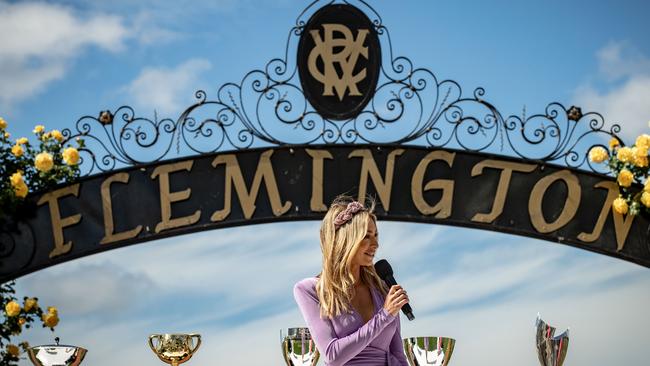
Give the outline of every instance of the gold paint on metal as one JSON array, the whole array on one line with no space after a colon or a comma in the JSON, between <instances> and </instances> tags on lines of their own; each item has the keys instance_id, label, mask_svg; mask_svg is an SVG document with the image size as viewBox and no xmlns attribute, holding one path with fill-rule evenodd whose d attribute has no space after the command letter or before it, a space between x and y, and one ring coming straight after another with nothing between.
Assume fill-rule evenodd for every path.
<instances>
[{"instance_id":1,"label":"gold paint on metal","mask_svg":"<svg viewBox=\"0 0 650 366\"><path fill-rule=\"evenodd\" d=\"M593 231L590 233L582 232L577 237L579 240L587 243L596 241L600 237L608 215L611 211L614 222L615 233L617 244L617 251L621 251L624 247L630 229L636 215L626 215L625 218L620 214L613 210L612 205L613 201L619 196L619 188L616 182L610 181L602 181L593 186L596 188L607 189L608 193L601 210Z\"/></svg>"},{"instance_id":2,"label":"gold paint on metal","mask_svg":"<svg viewBox=\"0 0 650 366\"><path fill-rule=\"evenodd\" d=\"M69 252L72 248L72 241L64 242L63 228L69 226L79 223L81 219L81 214L77 214L63 218L61 216L58 199L70 195L78 196L80 184L78 183L44 194L37 203L39 206L48 202L52 226L54 241L54 248L49 254L49 259Z\"/></svg>"},{"instance_id":3,"label":"gold paint on metal","mask_svg":"<svg viewBox=\"0 0 650 366\"><path fill-rule=\"evenodd\" d=\"M537 165L531 164L526 164L487 159L478 163L472 168L471 175L473 177L482 174L484 168L499 169L502 171L501 172L491 211L488 213L478 213L473 216L471 221L485 223L491 223L502 214L513 171L524 173L529 173L533 171L537 168Z\"/></svg>"},{"instance_id":4,"label":"gold paint on metal","mask_svg":"<svg viewBox=\"0 0 650 366\"><path fill-rule=\"evenodd\" d=\"M431 215L435 214L435 218L448 218L452 212L452 202L454 186L454 181L450 179L435 179L428 182L423 186L424 175L429 164L434 161L441 160L447 163L451 169L455 157L455 153L437 150L427 154L420 162L416 168L412 177L411 188L411 194L413 202L419 212L425 215ZM436 189L442 189L442 197L435 205L431 205L426 202L423 196L424 192Z\"/></svg>"},{"instance_id":5,"label":"gold paint on metal","mask_svg":"<svg viewBox=\"0 0 650 366\"><path fill-rule=\"evenodd\" d=\"M350 96L361 96L357 84L366 78L367 71L365 68L353 76L354 69L360 54L368 60L368 48L363 46L369 29L359 29L355 40L350 29L342 24L323 24L324 40L321 36L319 30L311 30L310 33L315 43L314 47L308 56L308 70L313 77L324 85L322 96L334 96L334 89L340 101L342 101L348 88ZM318 58L322 59L324 71L319 70L317 63ZM339 64L342 74L340 78L334 63ZM344 38L334 38L334 33L342 34ZM338 52L334 52L335 48L344 47Z\"/></svg>"},{"instance_id":6,"label":"gold paint on metal","mask_svg":"<svg viewBox=\"0 0 650 366\"><path fill-rule=\"evenodd\" d=\"M249 192L244 181L240 166L237 159L236 154L226 154L216 157L212 163L213 168L224 163L225 167L225 183L224 206L222 210L215 211L211 217L211 221L222 221L230 214L231 210L232 188L233 182L241 206L246 219L250 219L256 208L255 203L263 180L268 193L274 216L279 216L285 213L290 209L292 202L288 201L282 204L272 165L270 158L274 151L270 149L261 154L252 184Z\"/></svg>"},{"instance_id":7,"label":"gold paint on metal","mask_svg":"<svg viewBox=\"0 0 650 366\"><path fill-rule=\"evenodd\" d=\"M384 178L382 178L370 149L356 149L349 154L347 158L353 158L357 157L362 158L362 164L360 174L360 179L358 195L358 200L362 203L365 199L367 191L368 177L372 180L383 207L387 213L389 211L394 171L395 159L405 151L404 149L396 149L390 152L387 158L386 167L386 173Z\"/></svg>"},{"instance_id":8,"label":"gold paint on metal","mask_svg":"<svg viewBox=\"0 0 650 366\"><path fill-rule=\"evenodd\" d=\"M189 199L191 194L191 187L182 191L170 192L169 178L169 174L175 172L183 170L191 171L193 160L188 161L162 165L155 168L151 176L152 179L159 177L160 196L161 208L161 221L155 226L155 233L160 233L161 231L191 225L197 222L202 212L198 209L194 214L178 218L172 219L171 204L177 202Z\"/></svg>"},{"instance_id":9,"label":"gold paint on metal","mask_svg":"<svg viewBox=\"0 0 650 366\"><path fill-rule=\"evenodd\" d=\"M327 211L327 207L323 201L323 179L324 159L334 159L330 151L322 150L304 149L312 158L312 192L310 202L310 208L312 212L323 212Z\"/></svg>"},{"instance_id":10,"label":"gold paint on metal","mask_svg":"<svg viewBox=\"0 0 650 366\"><path fill-rule=\"evenodd\" d=\"M102 182L100 191L101 193L104 222L105 236L101 239L100 244L106 244L136 237L142 229L142 225L139 225L133 229L114 234L114 225L112 205L112 198L110 188L112 183L116 182L123 183L129 183L129 173L125 172L121 172L111 176Z\"/></svg>"},{"instance_id":11,"label":"gold paint on metal","mask_svg":"<svg viewBox=\"0 0 650 366\"><path fill-rule=\"evenodd\" d=\"M528 206L531 223L536 230L541 233L549 233L557 230L569 223L576 213L580 202L581 194L581 189L578 178L568 170L563 170L550 174L542 178L536 183L531 192ZM561 213L555 221L550 223L545 220L542 210L542 202L546 191L552 184L561 179L566 185L568 190L568 194Z\"/></svg>"}]
</instances>

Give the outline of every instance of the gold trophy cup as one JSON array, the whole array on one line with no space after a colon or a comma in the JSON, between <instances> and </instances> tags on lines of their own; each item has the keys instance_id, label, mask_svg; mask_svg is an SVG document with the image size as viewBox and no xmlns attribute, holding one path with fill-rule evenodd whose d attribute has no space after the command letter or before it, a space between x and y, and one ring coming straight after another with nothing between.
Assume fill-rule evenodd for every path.
<instances>
[{"instance_id":1,"label":"gold trophy cup","mask_svg":"<svg viewBox=\"0 0 650 366\"><path fill-rule=\"evenodd\" d=\"M153 352L157 355L160 360L173 366L177 366L180 364L188 361L198 349L201 343L201 336L198 334L151 334L148 339L149 345ZM192 338L197 338L195 343Z\"/></svg>"}]
</instances>

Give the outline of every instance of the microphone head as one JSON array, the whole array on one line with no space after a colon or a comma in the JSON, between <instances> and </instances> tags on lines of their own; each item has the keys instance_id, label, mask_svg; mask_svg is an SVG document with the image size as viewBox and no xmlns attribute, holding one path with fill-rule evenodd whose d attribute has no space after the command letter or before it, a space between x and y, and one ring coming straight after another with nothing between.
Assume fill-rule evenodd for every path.
<instances>
[{"instance_id":1,"label":"microphone head","mask_svg":"<svg viewBox=\"0 0 650 366\"><path fill-rule=\"evenodd\" d=\"M380 278L384 279L384 280L388 277L393 275L393 271L391 266L386 259L382 259L377 262L376 262L374 266L376 271Z\"/></svg>"}]
</instances>

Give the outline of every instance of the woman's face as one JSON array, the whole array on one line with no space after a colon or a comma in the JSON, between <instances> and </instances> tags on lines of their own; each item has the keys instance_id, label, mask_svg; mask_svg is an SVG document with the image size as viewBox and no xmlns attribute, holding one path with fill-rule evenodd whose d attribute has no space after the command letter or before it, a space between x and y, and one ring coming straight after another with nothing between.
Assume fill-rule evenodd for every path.
<instances>
[{"instance_id":1,"label":"woman's face","mask_svg":"<svg viewBox=\"0 0 650 366\"><path fill-rule=\"evenodd\" d=\"M352 263L353 265L368 266L372 266L375 254L378 247L378 234L377 230L376 225L373 219L369 219L368 226L366 234L353 258Z\"/></svg>"}]
</instances>

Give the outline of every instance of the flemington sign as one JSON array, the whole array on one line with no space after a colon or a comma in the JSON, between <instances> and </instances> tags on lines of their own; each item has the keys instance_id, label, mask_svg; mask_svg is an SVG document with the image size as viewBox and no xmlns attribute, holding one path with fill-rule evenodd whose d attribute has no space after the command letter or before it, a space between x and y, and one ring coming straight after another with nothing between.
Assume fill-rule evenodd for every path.
<instances>
[{"instance_id":1,"label":"flemington sign","mask_svg":"<svg viewBox=\"0 0 650 366\"><path fill-rule=\"evenodd\" d=\"M224 84L213 101L202 91L197 92L197 101L177 118L158 121L135 117L131 107L102 112L98 118L86 116L77 121L76 131L65 131L66 138L84 137L89 147L84 151L86 176L78 182L29 197L35 207L33 216L17 223L18 230L2 232L1 280L11 279L55 264L106 250L175 235L232 226L281 221L321 219L328 202L342 192L360 197L375 196L379 204L378 215L381 219L463 226L533 237L574 246L650 267L647 217L616 214L611 203L619 195L616 181L590 165L585 153L604 137L616 136L618 125L606 130L601 116L551 103L544 114L504 118L495 107L483 99L484 91L480 88L467 98L458 84L450 80L439 81L428 69L414 68L407 58L393 56L387 29L373 9L360 2L362 9L348 4L311 5L301 14L290 34L285 57L271 60L264 70L250 71L239 84ZM587 132L575 133L578 125L587 126Z\"/></svg>"}]
</instances>

